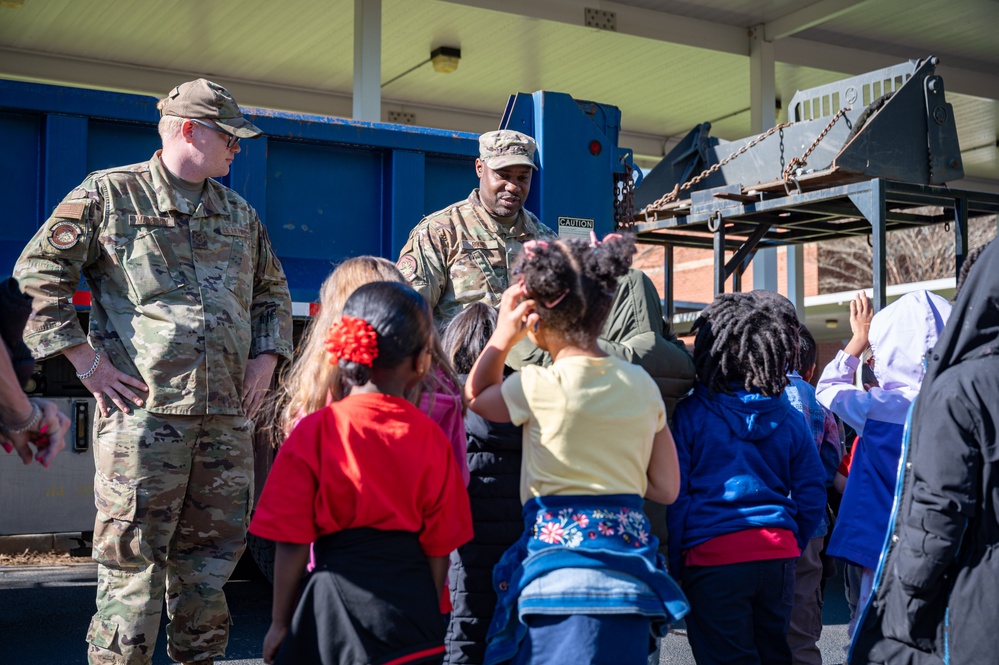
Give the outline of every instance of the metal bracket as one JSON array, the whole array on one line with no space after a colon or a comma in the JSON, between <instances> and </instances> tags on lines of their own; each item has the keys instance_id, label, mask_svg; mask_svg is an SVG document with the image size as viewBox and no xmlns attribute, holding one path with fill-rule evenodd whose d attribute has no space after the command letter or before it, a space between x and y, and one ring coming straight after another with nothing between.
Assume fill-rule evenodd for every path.
<instances>
[{"instance_id":1,"label":"metal bracket","mask_svg":"<svg viewBox=\"0 0 999 665\"><path fill-rule=\"evenodd\" d=\"M946 182L963 178L964 174L962 161L952 107L946 100L943 79L937 75L927 77L924 81L926 112L927 143L929 154L929 184L942 184Z\"/></svg>"},{"instance_id":2,"label":"metal bracket","mask_svg":"<svg viewBox=\"0 0 999 665\"><path fill-rule=\"evenodd\" d=\"M90 404L87 400L73 401L74 434L73 447L74 452L81 453L88 451L90 448L90 435L89 416Z\"/></svg>"},{"instance_id":3,"label":"metal bracket","mask_svg":"<svg viewBox=\"0 0 999 665\"><path fill-rule=\"evenodd\" d=\"M724 269L726 278L743 265L747 258L756 251L759 243L766 234L771 229L771 224L764 223L760 223L754 231L744 242L726 264Z\"/></svg>"}]
</instances>

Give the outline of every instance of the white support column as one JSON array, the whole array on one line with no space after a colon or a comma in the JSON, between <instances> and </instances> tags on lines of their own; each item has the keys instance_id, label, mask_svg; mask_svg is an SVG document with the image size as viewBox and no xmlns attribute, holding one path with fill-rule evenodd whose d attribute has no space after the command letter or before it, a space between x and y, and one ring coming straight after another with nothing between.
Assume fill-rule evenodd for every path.
<instances>
[{"instance_id":1,"label":"white support column","mask_svg":"<svg viewBox=\"0 0 999 665\"><path fill-rule=\"evenodd\" d=\"M764 25L759 25L751 30L749 44L751 91L751 132L762 133L775 125L776 94L775 83L775 63L773 43L764 39ZM753 288L777 291L777 254L774 248L758 250L753 260Z\"/></svg>"},{"instance_id":2,"label":"white support column","mask_svg":"<svg viewBox=\"0 0 999 665\"><path fill-rule=\"evenodd\" d=\"M803 322L805 318L804 293L804 245L797 244L787 246L786 268L787 272L787 297L793 303L798 314L798 318Z\"/></svg>"},{"instance_id":3,"label":"white support column","mask_svg":"<svg viewBox=\"0 0 999 665\"><path fill-rule=\"evenodd\" d=\"M353 119L374 122L381 121L381 0L354 0L354 60L353 83Z\"/></svg>"}]
</instances>

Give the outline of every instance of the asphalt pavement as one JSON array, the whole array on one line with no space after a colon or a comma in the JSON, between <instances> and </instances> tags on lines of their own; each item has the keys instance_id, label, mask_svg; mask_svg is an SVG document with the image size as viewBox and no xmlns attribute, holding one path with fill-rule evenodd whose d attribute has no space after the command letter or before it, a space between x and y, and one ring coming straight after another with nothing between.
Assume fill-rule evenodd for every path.
<instances>
[{"instance_id":1,"label":"asphalt pavement","mask_svg":"<svg viewBox=\"0 0 999 665\"><path fill-rule=\"evenodd\" d=\"M0 568L0 662L4 665L80 665L86 662L85 634L93 612L96 587L96 567L93 563L72 566ZM271 593L269 584L250 575L239 575L252 578L233 580L225 587L233 622L226 658L216 662L220 665L263 665L260 657L262 641L269 624ZM841 583L834 577L827 585L823 636L819 644L825 664L843 663L848 613ZM665 665L692 665L693 661L682 625L664 639L660 664ZM165 653L165 632L161 629L152 665L168 665L172 662Z\"/></svg>"}]
</instances>

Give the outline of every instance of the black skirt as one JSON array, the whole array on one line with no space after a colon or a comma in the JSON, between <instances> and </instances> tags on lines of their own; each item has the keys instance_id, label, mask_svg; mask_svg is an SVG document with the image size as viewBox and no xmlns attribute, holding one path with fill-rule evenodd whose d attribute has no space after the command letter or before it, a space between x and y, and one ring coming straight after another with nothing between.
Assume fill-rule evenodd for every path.
<instances>
[{"instance_id":1,"label":"black skirt","mask_svg":"<svg viewBox=\"0 0 999 665\"><path fill-rule=\"evenodd\" d=\"M359 528L321 537L315 544L316 568L307 578L288 634L275 661L277 665L406 665L418 663L439 663L442 657L445 628L429 566L415 533Z\"/></svg>"}]
</instances>

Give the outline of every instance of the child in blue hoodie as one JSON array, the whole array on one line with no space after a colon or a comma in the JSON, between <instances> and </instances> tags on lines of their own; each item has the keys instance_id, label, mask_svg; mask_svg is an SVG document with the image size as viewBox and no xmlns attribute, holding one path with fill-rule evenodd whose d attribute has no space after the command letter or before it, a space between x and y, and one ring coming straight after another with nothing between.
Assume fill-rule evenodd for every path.
<instances>
[{"instance_id":1,"label":"child in blue hoodie","mask_svg":"<svg viewBox=\"0 0 999 665\"><path fill-rule=\"evenodd\" d=\"M823 468L808 424L784 394L789 371L797 365L799 325L792 312L749 294L727 294L719 296L695 321L694 361L698 380L692 396L677 404L673 429L679 459L681 483L678 498L668 512L670 571L679 578L692 609L687 617L688 637L697 665L731 663L790 664L792 659L785 635L794 597L795 563L821 521L826 500Z\"/></svg>"}]
</instances>

